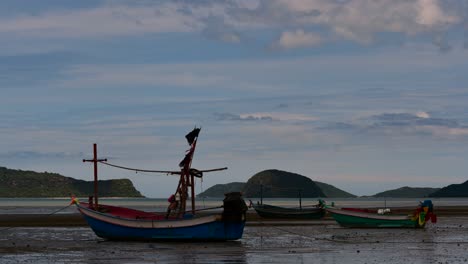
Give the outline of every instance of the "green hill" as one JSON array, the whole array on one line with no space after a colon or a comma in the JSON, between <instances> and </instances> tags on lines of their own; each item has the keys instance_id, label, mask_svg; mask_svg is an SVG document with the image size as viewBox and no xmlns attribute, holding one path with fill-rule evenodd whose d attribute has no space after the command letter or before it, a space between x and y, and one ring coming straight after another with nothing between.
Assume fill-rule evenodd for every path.
<instances>
[{"instance_id":1,"label":"green hill","mask_svg":"<svg viewBox=\"0 0 468 264\"><path fill-rule=\"evenodd\" d=\"M335 186L328 184L316 181L315 182L319 187L325 195L326 197L331 198L353 198L357 196L337 188Z\"/></svg>"},{"instance_id":2,"label":"green hill","mask_svg":"<svg viewBox=\"0 0 468 264\"><path fill-rule=\"evenodd\" d=\"M248 180L244 188L244 193L245 197L260 197L261 189L263 189L263 197L270 198L293 198L298 197L300 191L303 198L321 197L325 197L325 195L315 182L304 176L294 173L277 170L265 170L254 175Z\"/></svg>"},{"instance_id":3,"label":"green hill","mask_svg":"<svg viewBox=\"0 0 468 264\"><path fill-rule=\"evenodd\" d=\"M260 189L263 188L263 197L274 197L297 198L300 190L303 197L318 197L341 198L347 198L356 197L356 196L325 183L313 181L306 177L298 174L277 170L266 170L256 174L249 179L247 183L236 182L225 184L217 184L209 188L196 196L201 197L223 197L226 192L239 191L243 192L246 197L260 197Z\"/></svg>"},{"instance_id":4,"label":"green hill","mask_svg":"<svg viewBox=\"0 0 468 264\"><path fill-rule=\"evenodd\" d=\"M410 187L407 186L396 189L386 191L372 195L375 197L384 197L405 198L415 198L428 197L430 194L435 192L439 190L439 188L430 188L426 187L424 188L414 187Z\"/></svg>"},{"instance_id":5,"label":"green hill","mask_svg":"<svg viewBox=\"0 0 468 264\"><path fill-rule=\"evenodd\" d=\"M217 184L209 188L203 192L197 195L199 197L224 197L225 192L226 193L233 192L240 192L243 190L246 183L238 182L231 182L233 183L221 184Z\"/></svg>"},{"instance_id":6,"label":"green hill","mask_svg":"<svg viewBox=\"0 0 468 264\"><path fill-rule=\"evenodd\" d=\"M465 182L461 184L453 184L445 187L429 195L431 197L468 197L468 181Z\"/></svg>"},{"instance_id":7,"label":"green hill","mask_svg":"<svg viewBox=\"0 0 468 264\"><path fill-rule=\"evenodd\" d=\"M0 197L20 198L25 197L67 197L71 194L82 197L92 195L94 191L94 181L89 181L79 180L54 173L44 172L42 173L31 171L16 170L0 167ZM114 180L103 180L98 181L99 187L99 195L102 197L143 197L140 192L136 190L131 181L127 179L116 179Z\"/></svg>"}]
</instances>

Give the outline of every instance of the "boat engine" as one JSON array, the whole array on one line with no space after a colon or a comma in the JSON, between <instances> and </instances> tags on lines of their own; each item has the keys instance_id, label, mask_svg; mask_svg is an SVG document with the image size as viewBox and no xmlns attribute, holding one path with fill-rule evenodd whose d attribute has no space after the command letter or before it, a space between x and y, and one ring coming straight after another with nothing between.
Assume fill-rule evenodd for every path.
<instances>
[{"instance_id":1,"label":"boat engine","mask_svg":"<svg viewBox=\"0 0 468 264\"><path fill-rule=\"evenodd\" d=\"M245 219L245 215L248 208L245 202L242 197L242 194L239 192L230 192L232 193L227 193L225 194L225 198L223 201L223 208L224 206L223 215L223 220L228 221L244 221Z\"/></svg>"}]
</instances>

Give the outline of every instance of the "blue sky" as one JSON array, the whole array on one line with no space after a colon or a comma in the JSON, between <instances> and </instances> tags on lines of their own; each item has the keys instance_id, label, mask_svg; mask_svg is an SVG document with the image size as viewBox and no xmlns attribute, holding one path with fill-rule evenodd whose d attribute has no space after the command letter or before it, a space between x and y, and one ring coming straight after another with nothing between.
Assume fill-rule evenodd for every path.
<instances>
[{"instance_id":1,"label":"blue sky","mask_svg":"<svg viewBox=\"0 0 468 264\"><path fill-rule=\"evenodd\" d=\"M197 193L217 183L244 181L263 169L281 169L305 175L314 180L329 183L357 195L367 195L402 186L439 187L468 180L468 5L466 0L384 0L380 1L348 0L124 1L15 1L0 2L0 166L54 172L80 179L92 180L92 166L80 161L92 155L92 143L98 143L99 154L116 164L147 169L175 170L187 147L184 137L195 125L202 127L193 166L200 169L228 166L228 171L206 175L196 186ZM144 195L151 197L166 197L175 190L177 179L170 176L145 174L100 167L101 179L129 177Z\"/></svg>"}]
</instances>

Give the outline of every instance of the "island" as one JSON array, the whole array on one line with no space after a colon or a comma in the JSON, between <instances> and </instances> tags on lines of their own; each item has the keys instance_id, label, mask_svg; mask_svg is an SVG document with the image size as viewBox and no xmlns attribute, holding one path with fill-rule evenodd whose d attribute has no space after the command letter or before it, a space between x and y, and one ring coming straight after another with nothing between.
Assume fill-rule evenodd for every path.
<instances>
[{"instance_id":1,"label":"island","mask_svg":"<svg viewBox=\"0 0 468 264\"><path fill-rule=\"evenodd\" d=\"M56 173L28 171L9 169L5 167L0 167L0 197L5 198L36 198L59 197L69 197L71 194L79 197L87 197L93 194L94 190L94 182L75 179L61 175ZM132 182L128 179L113 179L111 180L98 180L99 189L98 193L100 197L144 197L134 186Z\"/></svg>"},{"instance_id":2,"label":"island","mask_svg":"<svg viewBox=\"0 0 468 264\"><path fill-rule=\"evenodd\" d=\"M236 182L224 184L217 184L197 195L200 197L223 197L225 193L236 191L243 192L245 197L260 197L260 195L267 198L296 198L300 195L305 198L308 197L347 198L357 197L356 196L325 183L314 181L307 177L299 174L275 169L268 170L265 170L255 174L245 183L241 182Z\"/></svg>"}]
</instances>

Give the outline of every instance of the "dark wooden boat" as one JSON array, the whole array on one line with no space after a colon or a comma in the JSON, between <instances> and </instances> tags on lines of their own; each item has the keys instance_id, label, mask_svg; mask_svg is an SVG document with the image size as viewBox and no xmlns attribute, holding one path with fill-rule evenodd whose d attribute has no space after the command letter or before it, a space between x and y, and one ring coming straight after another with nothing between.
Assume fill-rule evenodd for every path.
<instances>
[{"instance_id":1,"label":"dark wooden boat","mask_svg":"<svg viewBox=\"0 0 468 264\"><path fill-rule=\"evenodd\" d=\"M265 204L259 204L255 205L252 205L255 210L258 214L260 216L264 218L292 219L319 219L323 217L326 212L322 205L318 205L309 207L294 208L282 207Z\"/></svg>"},{"instance_id":2,"label":"dark wooden boat","mask_svg":"<svg viewBox=\"0 0 468 264\"><path fill-rule=\"evenodd\" d=\"M310 206L302 206L302 189L297 190L298 192L299 203L299 207L283 207L266 204L263 203L263 192L264 186L260 184L260 201L255 204L250 200L250 207L253 207L259 216L264 218L291 219L319 219L323 217L326 213L325 206L325 202L319 198L318 204ZM282 190L287 189L285 188L281 188Z\"/></svg>"}]
</instances>

